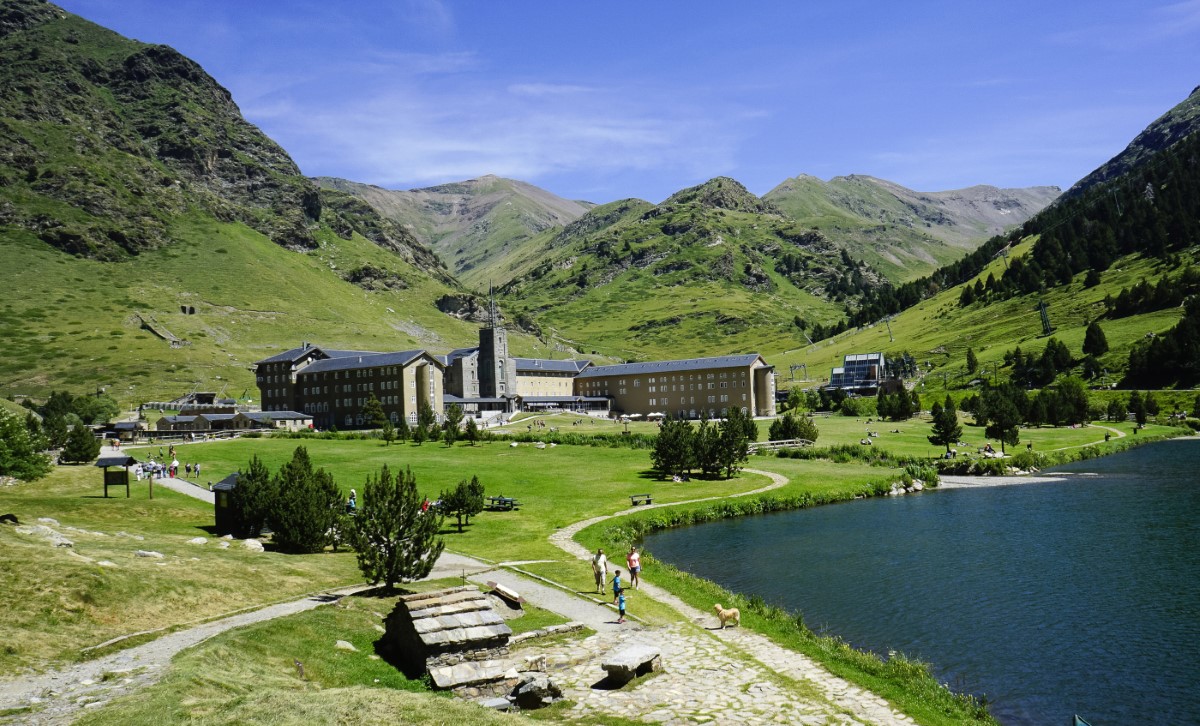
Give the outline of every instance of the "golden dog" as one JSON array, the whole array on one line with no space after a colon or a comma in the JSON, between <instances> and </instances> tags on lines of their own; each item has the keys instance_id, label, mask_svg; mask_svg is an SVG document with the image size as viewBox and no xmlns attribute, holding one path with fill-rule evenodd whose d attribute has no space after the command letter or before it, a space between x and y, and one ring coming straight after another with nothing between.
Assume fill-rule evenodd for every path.
<instances>
[{"instance_id":1,"label":"golden dog","mask_svg":"<svg viewBox=\"0 0 1200 726\"><path fill-rule=\"evenodd\" d=\"M723 608L721 604L715 604L714 608L723 630L726 626L727 621L733 621L736 625L740 626L740 611L736 608L732 608L727 610Z\"/></svg>"}]
</instances>

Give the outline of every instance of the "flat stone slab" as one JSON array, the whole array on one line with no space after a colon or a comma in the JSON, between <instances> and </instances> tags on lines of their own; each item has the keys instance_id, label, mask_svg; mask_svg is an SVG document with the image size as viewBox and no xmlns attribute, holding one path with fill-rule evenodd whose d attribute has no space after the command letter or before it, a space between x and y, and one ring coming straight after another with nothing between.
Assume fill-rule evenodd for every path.
<instances>
[{"instance_id":1,"label":"flat stone slab","mask_svg":"<svg viewBox=\"0 0 1200 726\"><path fill-rule=\"evenodd\" d=\"M657 647L639 644L630 646L610 654L602 662L602 667L607 673L611 680L621 683L627 682L638 676L662 670L661 651Z\"/></svg>"},{"instance_id":2,"label":"flat stone slab","mask_svg":"<svg viewBox=\"0 0 1200 726\"><path fill-rule=\"evenodd\" d=\"M477 662L465 662L454 665L431 667L429 672L435 685L442 689L451 689L456 687L483 684L507 678L516 678L517 674L511 663L504 661L488 660Z\"/></svg>"}]
</instances>

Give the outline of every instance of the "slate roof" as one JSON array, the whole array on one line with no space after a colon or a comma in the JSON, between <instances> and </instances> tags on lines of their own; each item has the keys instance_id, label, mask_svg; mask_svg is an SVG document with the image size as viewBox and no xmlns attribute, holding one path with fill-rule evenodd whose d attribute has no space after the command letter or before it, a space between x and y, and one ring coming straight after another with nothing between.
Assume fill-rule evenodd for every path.
<instances>
[{"instance_id":1,"label":"slate roof","mask_svg":"<svg viewBox=\"0 0 1200 726\"><path fill-rule=\"evenodd\" d=\"M347 355L316 361L298 372L296 376L303 376L323 372L361 369L395 365L400 366L406 365L416 358L427 352L423 350L411 350L387 353L364 353L360 355Z\"/></svg>"},{"instance_id":2,"label":"slate roof","mask_svg":"<svg viewBox=\"0 0 1200 726\"><path fill-rule=\"evenodd\" d=\"M294 348L256 362L255 365L278 362L293 362L309 351L318 350L330 358L337 358L361 355L378 355L378 351L341 350L310 345Z\"/></svg>"},{"instance_id":3,"label":"slate roof","mask_svg":"<svg viewBox=\"0 0 1200 726\"><path fill-rule=\"evenodd\" d=\"M578 378L594 378L621 375L661 374L725 368L747 368L762 357L758 353L740 355L665 361L621 364L601 366L591 366L579 373Z\"/></svg>"},{"instance_id":4,"label":"slate roof","mask_svg":"<svg viewBox=\"0 0 1200 726\"><path fill-rule=\"evenodd\" d=\"M119 466L123 467L132 466L139 463L134 457L126 454L112 454L99 457L95 464L96 467L108 467Z\"/></svg>"},{"instance_id":5,"label":"slate roof","mask_svg":"<svg viewBox=\"0 0 1200 726\"><path fill-rule=\"evenodd\" d=\"M546 372L575 374L591 365L591 361L581 360L562 360L542 359L514 358L516 369L518 373L524 372L529 373Z\"/></svg>"},{"instance_id":6,"label":"slate roof","mask_svg":"<svg viewBox=\"0 0 1200 726\"><path fill-rule=\"evenodd\" d=\"M170 423L189 423L194 421L198 416L174 415L168 415L160 418L160 420L165 420Z\"/></svg>"},{"instance_id":7,"label":"slate roof","mask_svg":"<svg viewBox=\"0 0 1200 726\"><path fill-rule=\"evenodd\" d=\"M230 474L215 484L212 485L212 490L216 491L220 490L227 491L231 490L237 486L240 472L235 472Z\"/></svg>"},{"instance_id":8,"label":"slate roof","mask_svg":"<svg viewBox=\"0 0 1200 726\"><path fill-rule=\"evenodd\" d=\"M292 411L260 411L256 412L247 412L245 416L255 421L259 421L268 420L272 421L281 420L298 420L311 419L313 415Z\"/></svg>"},{"instance_id":9,"label":"slate roof","mask_svg":"<svg viewBox=\"0 0 1200 726\"><path fill-rule=\"evenodd\" d=\"M412 627L422 642L430 651L468 650L477 642L487 642L499 639L506 643L513 631L493 608L491 603L484 594L474 588L464 589L456 588L452 590L401 597L411 619Z\"/></svg>"},{"instance_id":10,"label":"slate roof","mask_svg":"<svg viewBox=\"0 0 1200 726\"><path fill-rule=\"evenodd\" d=\"M444 356L435 356L447 366L451 365L460 358L467 357L478 352L479 347L464 348L454 349Z\"/></svg>"}]
</instances>

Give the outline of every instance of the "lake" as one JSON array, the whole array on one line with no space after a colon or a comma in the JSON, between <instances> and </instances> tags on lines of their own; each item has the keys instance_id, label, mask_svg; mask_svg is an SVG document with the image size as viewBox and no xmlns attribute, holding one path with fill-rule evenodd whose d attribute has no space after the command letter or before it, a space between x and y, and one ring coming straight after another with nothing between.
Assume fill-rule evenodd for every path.
<instances>
[{"instance_id":1,"label":"lake","mask_svg":"<svg viewBox=\"0 0 1200 726\"><path fill-rule=\"evenodd\" d=\"M1200 723L1200 439L1186 439L1147 445L1124 453L1049 470L1065 477L1057 482L935 491L900 497L870 499L786 513L729 520L656 533L644 545L654 556L726 587L802 613L810 627L883 655L891 649L931 663L938 678L958 691L987 695L993 714L1005 724L1067 724L1076 712L1094 724Z\"/></svg>"}]
</instances>

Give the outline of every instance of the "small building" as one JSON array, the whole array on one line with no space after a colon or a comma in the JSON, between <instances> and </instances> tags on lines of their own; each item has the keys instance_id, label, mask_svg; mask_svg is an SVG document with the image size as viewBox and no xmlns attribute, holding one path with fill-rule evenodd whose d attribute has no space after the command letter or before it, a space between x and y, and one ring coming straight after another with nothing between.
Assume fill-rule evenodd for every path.
<instances>
[{"instance_id":1,"label":"small building","mask_svg":"<svg viewBox=\"0 0 1200 726\"><path fill-rule=\"evenodd\" d=\"M486 596L473 586L463 586L438 591L402 596L386 620L380 647L382 654L412 679L429 672L436 688L453 689L466 685L478 687L486 683L497 683L500 693L512 687L505 674L512 665L499 660L508 655L508 645L512 632Z\"/></svg>"},{"instance_id":2,"label":"small building","mask_svg":"<svg viewBox=\"0 0 1200 726\"><path fill-rule=\"evenodd\" d=\"M832 369L827 389L838 389L857 395L871 396L876 394L885 377L886 360L882 352L861 354L849 354L844 356L843 365Z\"/></svg>"}]
</instances>

